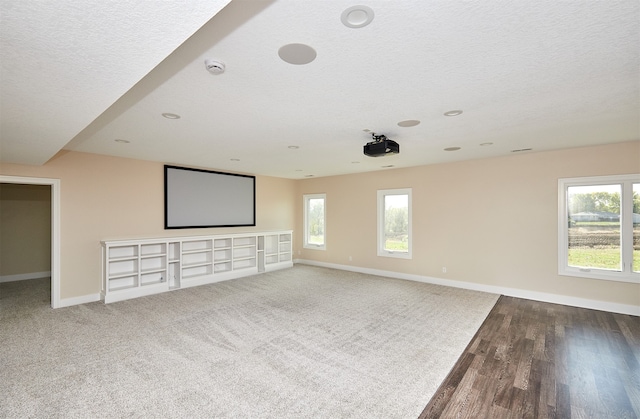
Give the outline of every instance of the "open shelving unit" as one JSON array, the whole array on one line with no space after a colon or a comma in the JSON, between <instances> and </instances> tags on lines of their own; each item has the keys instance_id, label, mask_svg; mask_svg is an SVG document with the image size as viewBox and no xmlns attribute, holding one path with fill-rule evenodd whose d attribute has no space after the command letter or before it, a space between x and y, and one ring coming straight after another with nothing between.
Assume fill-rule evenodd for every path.
<instances>
[{"instance_id":1,"label":"open shelving unit","mask_svg":"<svg viewBox=\"0 0 640 419\"><path fill-rule=\"evenodd\" d=\"M293 266L292 255L292 231L277 231L279 232L149 239L103 241L102 272L103 280L101 297L105 303L109 303L182 288L226 280Z\"/></svg>"}]
</instances>

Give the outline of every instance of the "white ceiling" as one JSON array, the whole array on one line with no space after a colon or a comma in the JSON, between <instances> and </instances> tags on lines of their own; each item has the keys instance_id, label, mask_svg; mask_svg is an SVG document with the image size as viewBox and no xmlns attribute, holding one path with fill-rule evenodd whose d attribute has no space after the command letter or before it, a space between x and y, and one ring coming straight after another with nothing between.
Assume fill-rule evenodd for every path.
<instances>
[{"instance_id":1,"label":"white ceiling","mask_svg":"<svg viewBox=\"0 0 640 419\"><path fill-rule=\"evenodd\" d=\"M61 12L55 4L13 1L0 2L2 37L2 72L1 159L7 162L42 164L62 148L72 150L294 179L378 170L385 166L404 167L511 154L511 150L533 148L528 152L636 140L640 139L640 3L636 0L437 1L249 0L234 0L218 13L227 1L141 2L84 2L67 0ZM387 136L400 144L399 155L376 158L363 156L362 146L371 139L365 128ZM318 58L306 65L291 65L278 58L279 48L292 42L313 46ZM370 25L362 28L347 28L340 20L341 12L355 4L366 4L376 13ZM214 76L206 71L204 61L210 57L226 63L226 73ZM416 127L399 127L398 121L421 120ZM444 111L463 109L461 116L445 117ZM181 115L176 121L161 117L165 112ZM462 147L458 152L443 151L449 147Z\"/></svg>"}]
</instances>

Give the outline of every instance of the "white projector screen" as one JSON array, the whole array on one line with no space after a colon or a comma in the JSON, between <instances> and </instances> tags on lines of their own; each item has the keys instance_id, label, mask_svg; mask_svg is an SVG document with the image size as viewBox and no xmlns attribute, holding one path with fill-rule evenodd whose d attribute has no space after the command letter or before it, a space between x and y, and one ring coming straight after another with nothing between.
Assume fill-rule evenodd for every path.
<instances>
[{"instance_id":1,"label":"white projector screen","mask_svg":"<svg viewBox=\"0 0 640 419\"><path fill-rule=\"evenodd\" d=\"M165 229L222 227L255 226L255 176L234 174L180 167L165 165L165 194Z\"/></svg>"}]
</instances>

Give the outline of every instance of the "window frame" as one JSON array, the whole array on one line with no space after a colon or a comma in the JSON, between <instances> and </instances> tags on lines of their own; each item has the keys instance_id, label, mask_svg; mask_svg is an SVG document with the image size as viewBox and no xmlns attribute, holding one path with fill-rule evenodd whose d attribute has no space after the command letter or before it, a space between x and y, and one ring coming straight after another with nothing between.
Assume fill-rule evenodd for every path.
<instances>
[{"instance_id":1,"label":"window frame","mask_svg":"<svg viewBox=\"0 0 640 419\"><path fill-rule=\"evenodd\" d=\"M317 250L326 250L327 236L327 226L326 221L327 201L325 192L318 194L304 194L303 197L303 244L303 248ZM324 238L322 246L314 243L309 243L309 234L310 232L308 228L309 205L310 199L323 199L324 203L323 208L323 214Z\"/></svg>"},{"instance_id":2,"label":"window frame","mask_svg":"<svg viewBox=\"0 0 640 419\"><path fill-rule=\"evenodd\" d=\"M562 276L571 276L612 281L636 283L640 283L640 272L633 272L633 184L640 183L640 174L632 174L628 175L599 176L587 177L565 178L558 179L558 274ZM621 261L622 267L621 271L614 271L605 269L572 267L568 265L568 197L567 192L569 187L587 186L610 185L617 184L621 185L620 223L621 237L620 243L621 249Z\"/></svg>"},{"instance_id":3,"label":"window frame","mask_svg":"<svg viewBox=\"0 0 640 419\"><path fill-rule=\"evenodd\" d=\"M377 190L377 255L380 256L407 259L412 259L412 188L402 188L398 189L393 189ZM408 219L407 234L408 252L400 251L387 250L384 248L385 244L385 236L384 232L385 228L385 197L388 195L408 195Z\"/></svg>"}]
</instances>

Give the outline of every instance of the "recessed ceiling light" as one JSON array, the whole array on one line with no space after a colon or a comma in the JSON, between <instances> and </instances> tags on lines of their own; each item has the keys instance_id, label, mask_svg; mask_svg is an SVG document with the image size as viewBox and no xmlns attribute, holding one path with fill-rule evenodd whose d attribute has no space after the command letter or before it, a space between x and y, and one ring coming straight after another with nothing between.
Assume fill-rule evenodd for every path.
<instances>
[{"instance_id":1,"label":"recessed ceiling light","mask_svg":"<svg viewBox=\"0 0 640 419\"><path fill-rule=\"evenodd\" d=\"M131 142L129 140L119 139L115 139L114 141L119 143L123 143L127 144Z\"/></svg>"},{"instance_id":2,"label":"recessed ceiling light","mask_svg":"<svg viewBox=\"0 0 640 419\"><path fill-rule=\"evenodd\" d=\"M278 54L282 60L288 63L296 65L304 65L314 61L317 55L316 51L311 47L307 45L303 44L296 43L292 43L284 46L279 49Z\"/></svg>"},{"instance_id":3,"label":"recessed ceiling light","mask_svg":"<svg viewBox=\"0 0 640 419\"><path fill-rule=\"evenodd\" d=\"M230 161L236 161L236 162L241 160L237 158L231 158Z\"/></svg>"},{"instance_id":4,"label":"recessed ceiling light","mask_svg":"<svg viewBox=\"0 0 640 419\"><path fill-rule=\"evenodd\" d=\"M181 117L180 115L172 113L162 113L162 115L164 118L171 119L180 119Z\"/></svg>"},{"instance_id":5,"label":"recessed ceiling light","mask_svg":"<svg viewBox=\"0 0 640 419\"><path fill-rule=\"evenodd\" d=\"M391 168L395 166L393 165L385 165L380 167L384 168Z\"/></svg>"},{"instance_id":6,"label":"recessed ceiling light","mask_svg":"<svg viewBox=\"0 0 640 419\"><path fill-rule=\"evenodd\" d=\"M310 177L314 177L314 175L310 174L312 175L305 175L305 177L310 178Z\"/></svg>"},{"instance_id":7,"label":"recessed ceiling light","mask_svg":"<svg viewBox=\"0 0 640 419\"><path fill-rule=\"evenodd\" d=\"M457 116L463 113L463 111L461 110L452 110L444 113L445 116Z\"/></svg>"},{"instance_id":8,"label":"recessed ceiling light","mask_svg":"<svg viewBox=\"0 0 640 419\"><path fill-rule=\"evenodd\" d=\"M358 164L361 162L359 161L353 161L350 163L354 164Z\"/></svg>"},{"instance_id":9,"label":"recessed ceiling light","mask_svg":"<svg viewBox=\"0 0 640 419\"><path fill-rule=\"evenodd\" d=\"M461 149L461 147L447 147L449 148L445 148L444 151L457 151Z\"/></svg>"},{"instance_id":10,"label":"recessed ceiling light","mask_svg":"<svg viewBox=\"0 0 640 419\"><path fill-rule=\"evenodd\" d=\"M530 151L533 149L531 148L522 148L524 149L519 149L511 150L511 152L521 152Z\"/></svg>"},{"instance_id":11,"label":"recessed ceiling light","mask_svg":"<svg viewBox=\"0 0 640 419\"><path fill-rule=\"evenodd\" d=\"M287 147L290 149L299 149L299 146L291 145Z\"/></svg>"},{"instance_id":12,"label":"recessed ceiling light","mask_svg":"<svg viewBox=\"0 0 640 419\"><path fill-rule=\"evenodd\" d=\"M481 143L480 146L490 146L494 144L491 142L483 142L485 143Z\"/></svg>"},{"instance_id":13,"label":"recessed ceiling light","mask_svg":"<svg viewBox=\"0 0 640 419\"><path fill-rule=\"evenodd\" d=\"M295 171L297 172L301 172L303 170L301 169L296 169Z\"/></svg>"},{"instance_id":14,"label":"recessed ceiling light","mask_svg":"<svg viewBox=\"0 0 640 419\"><path fill-rule=\"evenodd\" d=\"M361 28L366 26L371 23L374 17L374 13L372 9L367 6L359 5L350 7L343 11L341 15L341 20L344 25L350 28Z\"/></svg>"},{"instance_id":15,"label":"recessed ceiling light","mask_svg":"<svg viewBox=\"0 0 640 419\"><path fill-rule=\"evenodd\" d=\"M404 121L398 122L397 125L401 127L412 127L417 125L421 123L420 122L419 120L406 120Z\"/></svg>"}]
</instances>

